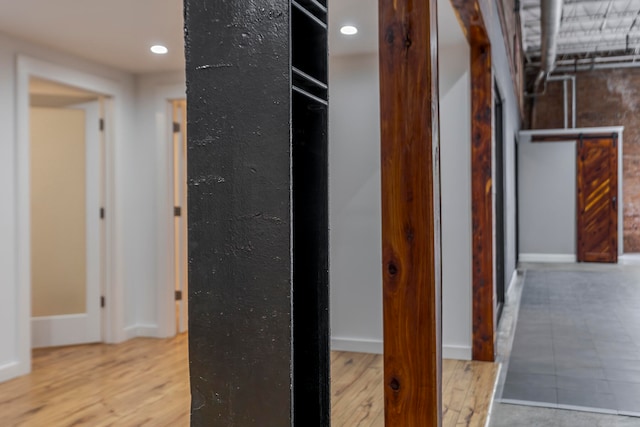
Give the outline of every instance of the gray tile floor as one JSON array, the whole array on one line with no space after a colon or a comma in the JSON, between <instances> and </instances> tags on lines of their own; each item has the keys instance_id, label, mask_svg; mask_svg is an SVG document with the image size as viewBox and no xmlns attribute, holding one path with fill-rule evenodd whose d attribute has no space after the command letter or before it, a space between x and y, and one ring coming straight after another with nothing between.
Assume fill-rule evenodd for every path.
<instances>
[{"instance_id":1,"label":"gray tile floor","mask_svg":"<svg viewBox=\"0 0 640 427\"><path fill-rule=\"evenodd\" d=\"M554 408L576 408L614 414L640 416L640 277L638 270L612 269L608 271L592 271L530 270L526 272L516 327L501 398L502 402L526 403Z\"/></svg>"}]
</instances>

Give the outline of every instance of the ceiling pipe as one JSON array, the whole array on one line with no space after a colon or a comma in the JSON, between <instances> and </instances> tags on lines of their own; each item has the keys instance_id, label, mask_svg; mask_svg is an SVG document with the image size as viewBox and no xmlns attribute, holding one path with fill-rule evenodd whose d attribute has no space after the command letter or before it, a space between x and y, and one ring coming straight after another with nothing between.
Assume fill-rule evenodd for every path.
<instances>
[{"instance_id":1,"label":"ceiling pipe","mask_svg":"<svg viewBox=\"0 0 640 427\"><path fill-rule=\"evenodd\" d=\"M561 22L563 6L563 0L541 0L541 68L535 81L533 93L537 93L540 86L543 82L546 84L546 80L550 73L554 70L557 52L557 41Z\"/></svg>"}]
</instances>

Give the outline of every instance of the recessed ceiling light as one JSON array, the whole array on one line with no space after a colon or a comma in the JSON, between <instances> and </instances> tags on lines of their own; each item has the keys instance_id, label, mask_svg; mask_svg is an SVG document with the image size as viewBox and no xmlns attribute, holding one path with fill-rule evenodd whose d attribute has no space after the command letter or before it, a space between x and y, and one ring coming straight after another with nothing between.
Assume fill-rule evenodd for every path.
<instances>
[{"instance_id":1,"label":"recessed ceiling light","mask_svg":"<svg viewBox=\"0 0 640 427\"><path fill-rule=\"evenodd\" d=\"M156 54L164 54L168 53L168 48L162 45L155 45L150 48L151 52L155 53Z\"/></svg>"},{"instance_id":2,"label":"recessed ceiling light","mask_svg":"<svg viewBox=\"0 0 640 427\"><path fill-rule=\"evenodd\" d=\"M357 34L358 30L355 26L348 25L344 25L340 30L341 33L345 35L353 35Z\"/></svg>"}]
</instances>

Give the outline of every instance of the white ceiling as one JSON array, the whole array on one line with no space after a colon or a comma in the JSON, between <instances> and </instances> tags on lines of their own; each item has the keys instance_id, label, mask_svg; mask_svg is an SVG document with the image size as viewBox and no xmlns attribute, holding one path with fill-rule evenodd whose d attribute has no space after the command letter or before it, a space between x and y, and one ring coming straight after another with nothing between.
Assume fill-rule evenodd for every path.
<instances>
[{"instance_id":1,"label":"white ceiling","mask_svg":"<svg viewBox=\"0 0 640 427\"><path fill-rule=\"evenodd\" d=\"M178 70L184 67L182 0L0 0L0 31L13 36L133 73ZM343 55L377 51L378 0L329 0L329 38L330 54ZM459 26L448 0L438 0L441 16L439 34L441 45L463 42ZM356 36L349 37L339 34L340 27L347 24L355 25L360 31ZM148 48L154 44L165 44L169 49L169 54L161 56L150 53Z\"/></svg>"},{"instance_id":2,"label":"white ceiling","mask_svg":"<svg viewBox=\"0 0 640 427\"><path fill-rule=\"evenodd\" d=\"M0 31L39 44L62 50L75 55L127 71L137 73L156 71L176 70L183 67L183 21L182 0L0 0ZM169 49L169 54L162 56L153 54L148 50L152 44L165 44Z\"/></svg>"},{"instance_id":3,"label":"white ceiling","mask_svg":"<svg viewBox=\"0 0 640 427\"><path fill-rule=\"evenodd\" d=\"M365 52L376 52L378 48L378 0L329 0L329 46L331 55L340 55L355 54ZM449 0L437 0L439 19L438 37L440 45L453 45L466 42L458 21ZM359 31L356 36L345 36L339 33L339 29L344 25L355 25Z\"/></svg>"}]
</instances>

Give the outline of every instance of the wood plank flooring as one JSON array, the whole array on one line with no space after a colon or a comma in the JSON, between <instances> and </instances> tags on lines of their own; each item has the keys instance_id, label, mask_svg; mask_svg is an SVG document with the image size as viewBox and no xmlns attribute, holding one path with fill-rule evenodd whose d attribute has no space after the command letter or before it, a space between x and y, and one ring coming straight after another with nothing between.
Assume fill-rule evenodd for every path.
<instances>
[{"instance_id":1,"label":"wood plank flooring","mask_svg":"<svg viewBox=\"0 0 640 427\"><path fill-rule=\"evenodd\" d=\"M187 427L189 419L189 400L187 338L185 334L172 339L164 340L139 338L117 345L92 345L35 350L33 356L34 368L32 374L0 384L0 425L4 427L25 426L31 427L110 426ZM332 427L384 427L382 376L382 355L332 352ZM443 366L444 427L455 426L484 426L497 372L497 365L489 363L445 360Z\"/></svg>"}]
</instances>

